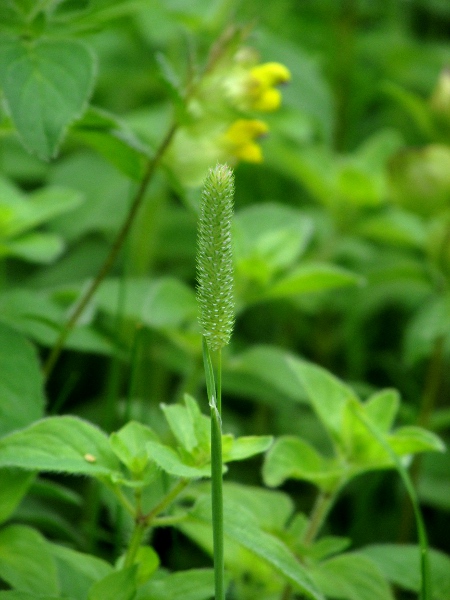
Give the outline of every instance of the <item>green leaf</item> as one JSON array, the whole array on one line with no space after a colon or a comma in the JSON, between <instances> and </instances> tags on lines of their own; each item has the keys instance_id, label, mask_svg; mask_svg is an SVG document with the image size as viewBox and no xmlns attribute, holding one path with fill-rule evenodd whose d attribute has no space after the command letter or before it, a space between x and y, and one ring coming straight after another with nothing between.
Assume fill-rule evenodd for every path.
<instances>
[{"instance_id":1,"label":"green leaf","mask_svg":"<svg viewBox=\"0 0 450 600\"><path fill-rule=\"evenodd\" d=\"M344 467L340 467L335 460L328 459L322 456L307 442L299 438L288 436L283 436L277 440L267 454L263 468L263 476L265 484L271 487L278 487L289 478L308 481L324 490L332 490L346 475Z\"/></svg>"},{"instance_id":2,"label":"green leaf","mask_svg":"<svg viewBox=\"0 0 450 600\"><path fill-rule=\"evenodd\" d=\"M298 379L291 370L288 360L291 355L279 347L264 345L252 345L249 349L236 356L231 357L224 361L224 369L223 384L227 390L250 396L261 402L263 400L279 408L281 400L288 401L307 402L304 390L298 385Z\"/></svg>"},{"instance_id":3,"label":"green leaf","mask_svg":"<svg viewBox=\"0 0 450 600\"><path fill-rule=\"evenodd\" d=\"M0 234L5 237L11 237L31 230L57 216L73 209L82 202L82 195L77 191L58 186L46 187L27 195L23 193L5 178L0 178Z\"/></svg>"},{"instance_id":4,"label":"green leaf","mask_svg":"<svg viewBox=\"0 0 450 600\"><path fill-rule=\"evenodd\" d=\"M46 541L40 533L29 527L21 525L11 525L0 530L0 578L18 590L38 594L59 594L59 589L56 567Z\"/></svg>"},{"instance_id":5,"label":"green leaf","mask_svg":"<svg viewBox=\"0 0 450 600\"><path fill-rule=\"evenodd\" d=\"M223 450L223 463L228 462L242 460L264 452L269 449L273 442L273 436L241 436L240 438L234 439L229 447L224 443Z\"/></svg>"},{"instance_id":6,"label":"green leaf","mask_svg":"<svg viewBox=\"0 0 450 600\"><path fill-rule=\"evenodd\" d=\"M18 469L10 468L2 468L0 471L0 479L1 483L0 490L0 523L3 523L14 511L28 490L35 476L35 473L28 473Z\"/></svg>"},{"instance_id":7,"label":"green leaf","mask_svg":"<svg viewBox=\"0 0 450 600\"><path fill-rule=\"evenodd\" d=\"M45 401L43 387L43 378L36 353L32 345L22 336L0 322L0 435L7 433L15 429L19 429L40 418L43 414Z\"/></svg>"},{"instance_id":8,"label":"green leaf","mask_svg":"<svg viewBox=\"0 0 450 600\"><path fill-rule=\"evenodd\" d=\"M26 261L35 263L48 264L56 260L61 254L65 248L63 240L58 235L45 233L31 233L26 235L23 235L16 239L0 243L0 257L9 255Z\"/></svg>"},{"instance_id":9,"label":"green leaf","mask_svg":"<svg viewBox=\"0 0 450 600\"><path fill-rule=\"evenodd\" d=\"M157 441L158 437L154 431L149 427L136 421L130 421L117 432L111 434L109 439L111 447L114 453L125 466L133 473L135 477L142 477L144 470L148 467L149 457L145 447L146 442L151 441ZM146 480L153 475L152 471L146 474Z\"/></svg>"},{"instance_id":10,"label":"green leaf","mask_svg":"<svg viewBox=\"0 0 450 600\"><path fill-rule=\"evenodd\" d=\"M193 466L185 463L174 449L170 447L157 442L146 442L146 448L151 459L166 472L177 477L197 479L211 476L211 466L209 463L204 466Z\"/></svg>"},{"instance_id":11,"label":"green leaf","mask_svg":"<svg viewBox=\"0 0 450 600\"><path fill-rule=\"evenodd\" d=\"M413 545L378 544L366 547L361 551L377 564L387 579L396 585L404 589L419 592L421 584L420 557L420 547ZM450 557L439 551L431 549L429 553L432 589L432 600L445 600L450 597Z\"/></svg>"},{"instance_id":12,"label":"green leaf","mask_svg":"<svg viewBox=\"0 0 450 600\"><path fill-rule=\"evenodd\" d=\"M365 556L357 553L348 553L331 558L312 568L312 575L317 585L327 597L345 600L393 600L394 596L388 584L376 563Z\"/></svg>"},{"instance_id":13,"label":"green leaf","mask_svg":"<svg viewBox=\"0 0 450 600\"><path fill-rule=\"evenodd\" d=\"M400 405L400 397L398 391L393 389L385 389L373 394L364 404L364 410L369 419L382 431L387 433L392 427Z\"/></svg>"},{"instance_id":14,"label":"green leaf","mask_svg":"<svg viewBox=\"0 0 450 600\"><path fill-rule=\"evenodd\" d=\"M38 39L33 41L4 37L0 39L0 82L8 108L22 142L27 150L46 160L55 156L68 126L84 112L94 83L95 61L89 49L80 40L68 39Z\"/></svg>"},{"instance_id":15,"label":"green leaf","mask_svg":"<svg viewBox=\"0 0 450 600\"><path fill-rule=\"evenodd\" d=\"M191 569L170 574L164 573L157 574L146 584L139 589L136 600L208 600L214 595L214 571L211 569Z\"/></svg>"},{"instance_id":16,"label":"green leaf","mask_svg":"<svg viewBox=\"0 0 450 600\"><path fill-rule=\"evenodd\" d=\"M149 156L149 149L137 139L129 128L115 116L99 108L90 107L86 112L81 120L77 122L71 133L101 154L116 167L126 175L138 181L142 179Z\"/></svg>"},{"instance_id":17,"label":"green leaf","mask_svg":"<svg viewBox=\"0 0 450 600\"><path fill-rule=\"evenodd\" d=\"M287 297L302 294L325 291L355 285L361 285L364 281L361 277L346 269L330 264L320 264L318 263L299 266L282 278L274 282L265 293L265 297L276 298Z\"/></svg>"},{"instance_id":18,"label":"green leaf","mask_svg":"<svg viewBox=\"0 0 450 600\"><path fill-rule=\"evenodd\" d=\"M123 313L126 318L133 319L150 327L158 329L176 328L188 321L192 322L197 316L197 306L194 291L182 282L173 278L165 277L154 280L148 278L132 279L126 280L125 299L123 305ZM97 305L104 311L115 315L117 311L118 299L122 282L118 279L109 279L102 283L96 297Z\"/></svg>"},{"instance_id":19,"label":"green leaf","mask_svg":"<svg viewBox=\"0 0 450 600\"><path fill-rule=\"evenodd\" d=\"M446 448L445 445L439 437L431 432L416 426L405 426L395 430L393 434L388 437L388 442L396 454L399 456L421 452L436 451L444 452Z\"/></svg>"},{"instance_id":20,"label":"green leaf","mask_svg":"<svg viewBox=\"0 0 450 600\"><path fill-rule=\"evenodd\" d=\"M93 584L88 594L88 600L134 600L136 591L137 564L109 574L99 581Z\"/></svg>"},{"instance_id":21,"label":"green leaf","mask_svg":"<svg viewBox=\"0 0 450 600\"><path fill-rule=\"evenodd\" d=\"M225 536L238 543L266 562L296 588L300 590L309 598L317 600L323 600L323 597L316 587L305 568L299 562L282 541L270 534L260 529L252 513L239 504L224 501L224 526ZM211 510L209 497L205 497L196 503L193 511L188 518L191 522L211 522Z\"/></svg>"},{"instance_id":22,"label":"green leaf","mask_svg":"<svg viewBox=\"0 0 450 600\"><path fill-rule=\"evenodd\" d=\"M335 536L325 536L314 542L311 546L306 549L308 555L312 560L319 561L329 557L333 555L342 553L344 551L350 546L352 542L350 538L339 537ZM306 551L303 546L303 551Z\"/></svg>"},{"instance_id":23,"label":"green leaf","mask_svg":"<svg viewBox=\"0 0 450 600\"><path fill-rule=\"evenodd\" d=\"M107 437L100 429L89 423L73 416L63 416L59 417L51 417L38 421L27 428L8 435L0 440L0 466L9 466L18 467L29 470L42 470L89 475L95 477L107 476L112 477L121 477L119 462L109 446Z\"/></svg>"},{"instance_id":24,"label":"green leaf","mask_svg":"<svg viewBox=\"0 0 450 600\"><path fill-rule=\"evenodd\" d=\"M297 209L273 203L267 203L248 207L237 212L234 221L233 228L234 251L237 275L256 281L266 285L275 273L292 265L305 249L312 236L312 221Z\"/></svg>"},{"instance_id":25,"label":"green leaf","mask_svg":"<svg viewBox=\"0 0 450 600\"><path fill-rule=\"evenodd\" d=\"M388 212L366 219L358 226L356 230L358 234L371 240L385 244L415 249L423 249L426 241L426 231L423 221L415 215L393 208L391 208Z\"/></svg>"},{"instance_id":26,"label":"green leaf","mask_svg":"<svg viewBox=\"0 0 450 600\"><path fill-rule=\"evenodd\" d=\"M75 600L86 600L89 590L95 582L104 578L109 574L113 572L112 566L105 561L95 556L77 551L58 544L49 543L48 548L56 564L61 590L61 595L69 597Z\"/></svg>"},{"instance_id":27,"label":"green leaf","mask_svg":"<svg viewBox=\"0 0 450 600\"><path fill-rule=\"evenodd\" d=\"M294 508L293 500L286 494L280 491L268 490L260 487L244 485L231 482L224 482L224 497L226 502L246 507L252 513L253 517L258 523L261 528L267 531L282 531L292 515Z\"/></svg>"},{"instance_id":28,"label":"green leaf","mask_svg":"<svg viewBox=\"0 0 450 600\"><path fill-rule=\"evenodd\" d=\"M0 319L45 346L53 346L59 336L61 327L68 317L66 311L56 298L46 292L23 288L25 289L13 289L0 295ZM81 350L87 352L93 352L110 355L114 348L113 343L102 333L97 331L85 324L77 327L73 330L67 342L65 347Z\"/></svg>"},{"instance_id":29,"label":"green leaf","mask_svg":"<svg viewBox=\"0 0 450 600\"><path fill-rule=\"evenodd\" d=\"M288 361L293 373L306 391L316 413L329 432L332 438L338 445L342 444L344 416L348 402L359 402L357 397L350 388L323 368L292 357Z\"/></svg>"},{"instance_id":30,"label":"green leaf","mask_svg":"<svg viewBox=\"0 0 450 600\"><path fill-rule=\"evenodd\" d=\"M172 432L180 444L190 453L198 444L198 440L196 435L192 413L185 407L179 404L169 405L161 404L161 408L163 411ZM205 418L200 415L199 418Z\"/></svg>"}]
</instances>

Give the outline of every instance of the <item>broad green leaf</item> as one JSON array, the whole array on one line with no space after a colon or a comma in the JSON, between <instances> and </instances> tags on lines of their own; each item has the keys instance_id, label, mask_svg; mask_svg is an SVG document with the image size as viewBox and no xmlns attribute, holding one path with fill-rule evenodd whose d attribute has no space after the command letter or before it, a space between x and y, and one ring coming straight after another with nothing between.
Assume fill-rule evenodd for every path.
<instances>
[{"instance_id":1,"label":"broad green leaf","mask_svg":"<svg viewBox=\"0 0 450 600\"><path fill-rule=\"evenodd\" d=\"M95 556L77 551L55 543L49 543L48 548L56 564L61 594L75 600L85 600L89 590L95 582L104 578L109 574L113 572L113 567L105 561Z\"/></svg>"},{"instance_id":2,"label":"broad green leaf","mask_svg":"<svg viewBox=\"0 0 450 600\"><path fill-rule=\"evenodd\" d=\"M136 600L209 600L214 594L214 571L211 569L191 569L170 574L164 573L157 574L146 584L139 588L136 598Z\"/></svg>"},{"instance_id":3,"label":"broad green leaf","mask_svg":"<svg viewBox=\"0 0 450 600\"><path fill-rule=\"evenodd\" d=\"M109 446L107 436L97 427L76 417L70 416L60 416L43 419L22 430L10 434L0 440L0 466L9 466L18 467L29 470L40 470L89 475L95 477L109 476L114 477L121 476L119 462Z\"/></svg>"},{"instance_id":4,"label":"broad green leaf","mask_svg":"<svg viewBox=\"0 0 450 600\"><path fill-rule=\"evenodd\" d=\"M236 542L266 562L287 581L307 597L317 600L323 600L323 596L317 589L304 566L302 566L296 558L284 544L281 540L259 528L258 524L251 512L241 505L230 502L224 502L224 526L225 536ZM188 518L194 523L198 521L211 523L211 515L210 499L205 497L199 501Z\"/></svg>"},{"instance_id":5,"label":"broad green leaf","mask_svg":"<svg viewBox=\"0 0 450 600\"><path fill-rule=\"evenodd\" d=\"M0 242L0 258L3 256L10 256L35 263L49 264L57 259L63 251L65 246L61 238L55 234L43 233L37 232L24 235L12 240Z\"/></svg>"},{"instance_id":6,"label":"broad green leaf","mask_svg":"<svg viewBox=\"0 0 450 600\"><path fill-rule=\"evenodd\" d=\"M125 297L123 309L124 316L156 329L176 328L187 322L193 321L197 314L197 306L194 291L182 282L172 278L165 277L154 280L148 278L132 279L127 280L124 293ZM96 295L96 301L99 307L106 312L116 314L121 283L117 278L104 281Z\"/></svg>"},{"instance_id":7,"label":"broad green leaf","mask_svg":"<svg viewBox=\"0 0 450 600\"><path fill-rule=\"evenodd\" d=\"M82 42L72 39L48 39L26 40L4 37L0 41L0 82L7 105L22 142L27 150L47 160L55 156L68 126L83 114L93 87L95 71L95 61L90 51Z\"/></svg>"},{"instance_id":8,"label":"broad green leaf","mask_svg":"<svg viewBox=\"0 0 450 600\"><path fill-rule=\"evenodd\" d=\"M302 253L309 242L312 234L312 222L297 209L273 203L267 203L248 207L237 212L234 222L233 239L237 275L257 282L264 285L268 283L275 273L292 265Z\"/></svg>"},{"instance_id":9,"label":"broad green leaf","mask_svg":"<svg viewBox=\"0 0 450 600\"><path fill-rule=\"evenodd\" d=\"M388 436L388 441L395 453L399 456L421 452L434 451L445 452L445 445L439 437L431 432L416 426L405 426L395 430L392 435Z\"/></svg>"},{"instance_id":10,"label":"broad green leaf","mask_svg":"<svg viewBox=\"0 0 450 600\"><path fill-rule=\"evenodd\" d=\"M2 468L0 471L0 523L3 523L14 511L28 490L36 474L13 468Z\"/></svg>"},{"instance_id":11,"label":"broad green leaf","mask_svg":"<svg viewBox=\"0 0 450 600\"><path fill-rule=\"evenodd\" d=\"M45 346L53 346L59 336L62 324L66 322L67 318L66 308L59 303L55 297L58 294L51 295L47 292L21 288L3 293L0 297L0 319L4 322ZM66 343L66 347L83 351L109 355L114 349L113 342L101 332L95 330L87 324L81 324L73 330Z\"/></svg>"},{"instance_id":12,"label":"broad green leaf","mask_svg":"<svg viewBox=\"0 0 450 600\"><path fill-rule=\"evenodd\" d=\"M136 180L142 179L149 156L149 151L136 137L126 125L113 115L101 109L91 106L86 112L81 120L77 122L71 133L101 154L109 161L126 175Z\"/></svg>"},{"instance_id":13,"label":"broad green leaf","mask_svg":"<svg viewBox=\"0 0 450 600\"><path fill-rule=\"evenodd\" d=\"M420 559L420 547L412 545L379 544L366 547L361 551L377 564L384 575L390 582L404 589L419 592L421 584ZM450 557L442 552L431 549L429 553L431 571L432 595L433 600L445 600L450 597Z\"/></svg>"},{"instance_id":14,"label":"broad green leaf","mask_svg":"<svg viewBox=\"0 0 450 600\"><path fill-rule=\"evenodd\" d=\"M307 402L304 390L298 383L298 379L290 368L288 359L292 356L279 347L266 345L254 345L238 355L227 358L223 365L224 374L223 381L224 388L240 395L244 394L253 397L260 402L264 399L268 403L278 407L281 401Z\"/></svg>"},{"instance_id":15,"label":"broad green leaf","mask_svg":"<svg viewBox=\"0 0 450 600\"><path fill-rule=\"evenodd\" d=\"M260 487L245 485L224 481L224 495L225 501L246 507L252 513L253 517L265 531L283 530L287 522L292 515L294 508L294 504L290 496L285 493L278 491L265 489Z\"/></svg>"},{"instance_id":16,"label":"broad green leaf","mask_svg":"<svg viewBox=\"0 0 450 600\"><path fill-rule=\"evenodd\" d=\"M350 538L339 537L335 536L325 536L316 541L310 546L307 549L308 557L315 561L320 561L333 555L342 553L344 551L350 546L352 542ZM306 551L304 547L302 551Z\"/></svg>"},{"instance_id":17,"label":"broad green leaf","mask_svg":"<svg viewBox=\"0 0 450 600\"><path fill-rule=\"evenodd\" d=\"M27 232L57 216L72 210L81 204L83 199L82 195L77 191L59 186L49 186L27 195L21 192L6 179L0 178L0 235L9 238Z\"/></svg>"},{"instance_id":18,"label":"broad green leaf","mask_svg":"<svg viewBox=\"0 0 450 600\"><path fill-rule=\"evenodd\" d=\"M88 600L134 600L136 592L137 580L137 565L133 565L118 571L116 571L107 575L102 579L93 584L88 593Z\"/></svg>"},{"instance_id":19,"label":"broad green leaf","mask_svg":"<svg viewBox=\"0 0 450 600\"><path fill-rule=\"evenodd\" d=\"M391 209L390 211L364 220L357 228L357 233L369 239L385 244L391 244L395 246L417 249L422 249L426 241L426 231L423 221L418 217L405 211Z\"/></svg>"},{"instance_id":20,"label":"broad green leaf","mask_svg":"<svg viewBox=\"0 0 450 600\"><path fill-rule=\"evenodd\" d=\"M134 563L137 564L138 569L137 572L137 581L139 585L141 585L148 581L148 580L158 568L160 563L159 557L155 550L150 546L141 546L138 550Z\"/></svg>"},{"instance_id":21,"label":"broad green leaf","mask_svg":"<svg viewBox=\"0 0 450 600\"><path fill-rule=\"evenodd\" d=\"M299 383L306 391L313 408L323 424L329 432L332 438L338 445L342 445L342 427L347 404L351 401L358 403L358 399L352 390L329 372L320 367L295 358L289 358L288 362Z\"/></svg>"},{"instance_id":22,"label":"broad green leaf","mask_svg":"<svg viewBox=\"0 0 450 600\"><path fill-rule=\"evenodd\" d=\"M264 452L269 449L273 442L273 436L242 436L232 440L232 445L228 448L226 448L224 443L223 454L223 462L228 462L242 460Z\"/></svg>"},{"instance_id":23,"label":"broad green leaf","mask_svg":"<svg viewBox=\"0 0 450 600\"><path fill-rule=\"evenodd\" d=\"M382 431L387 433L392 427L400 405L400 397L398 391L393 389L385 389L373 394L364 404L364 410L368 418Z\"/></svg>"},{"instance_id":24,"label":"broad green leaf","mask_svg":"<svg viewBox=\"0 0 450 600\"><path fill-rule=\"evenodd\" d=\"M328 459L320 455L310 444L299 438L288 436L283 436L277 440L267 454L263 468L263 476L265 484L271 487L278 487L288 479L296 479L308 481L324 490L335 489L337 485L346 475L345 468L339 465L336 460Z\"/></svg>"},{"instance_id":25,"label":"broad green leaf","mask_svg":"<svg viewBox=\"0 0 450 600\"><path fill-rule=\"evenodd\" d=\"M149 459L145 445L147 441L157 441L158 437L150 427L135 421L130 421L117 432L110 434L110 444L114 453L125 466L133 473L135 477L142 477L144 471L148 465ZM152 473L146 473L147 477L151 477Z\"/></svg>"},{"instance_id":26,"label":"broad green leaf","mask_svg":"<svg viewBox=\"0 0 450 600\"><path fill-rule=\"evenodd\" d=\"M167 405L162 403L161 407L167 420L171 430L177 440L188 452L192 452L198 444L198 440L196 435L192 413L185 407L179 404ZM206 418L201 415L197 418Z\"/></svg>"},{"instance_id":27,"label":"broad green leaf","mask_svg":"<svg viewBox=\"0 0 450 600\"><path fill-rule=\"evenodd\" d=\"M166 472L177 477L198 479L211 476L211 467L209 463L204 466L195 466L185 463L176 451L172 448L157 442L150 441L145 444L149 457L161 468Z\"/></svg>"},{"instance_id":28,"label":"broad green leaf","mask_svg":"<svg viewBox=\"0 0 450 600\"><path fill-rule=\"evenodd\" d=\"M32 345L20 334L1 323L0 324L0 435L7 433L15 429L19 429L40 418L43 414L45 401L43 386L43 378L36 353Z\"/></svg>"},{"instance_id":29,"label":"broad green leaf","mask_svg":"<svg viewBox=\"0 0 450 600\"><path fill-rule=\"evenodd\" d=\"M0 577L14 588L21 591L38 594L59 594L59 587L56 567L46 541L40 533L30 527L22 525L11 525L0 530Z\"/></svg>"},{"instance_id":30,"label":"broad green leaf","mask_svg":"<svg viewBox=\"0 0 450 600\"><path fill-rule=\"evenodd\" d=\"M394 600L390 587L376 563L365 556L357 553L349 553L337 556L320 563L312 569L312 576L317 585L327 597L345 600Z\"/></svg>"},{"instance_id":31,"label":"broad green leaf","mask_svg":"<svg viewBox=\"0 0 450 600\"><path fill-rule=\"evenodd\" d=\"M346 269L330 264L322 263L324 264L306 264L298 267L283 277L274 282L265 293L265 297L278 298L323 291L362 284L363 280L360 276Z\"/></svg>"}]
</instances>

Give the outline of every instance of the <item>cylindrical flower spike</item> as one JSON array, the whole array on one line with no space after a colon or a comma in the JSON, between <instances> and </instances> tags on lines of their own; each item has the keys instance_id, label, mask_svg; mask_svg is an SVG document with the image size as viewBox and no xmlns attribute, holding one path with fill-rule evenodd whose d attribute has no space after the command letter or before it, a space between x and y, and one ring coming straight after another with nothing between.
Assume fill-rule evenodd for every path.
<instances>
[{"instance_id":1,"label":"cylindrical flower spike","mask_svg":"<svg viewBox=\"0 0 450 600\"><path fill-rule=\"evenodd\" d=\"M234 318L233 266L231 228L233 209L234 179L232 170L226 165L218 165L210 170L205 180L201 201L198 232L197 255L197 295L200 311L200 325L208 347L212 351L219 350L228 343L233 329Z\"/></svg>"}]
</instances>

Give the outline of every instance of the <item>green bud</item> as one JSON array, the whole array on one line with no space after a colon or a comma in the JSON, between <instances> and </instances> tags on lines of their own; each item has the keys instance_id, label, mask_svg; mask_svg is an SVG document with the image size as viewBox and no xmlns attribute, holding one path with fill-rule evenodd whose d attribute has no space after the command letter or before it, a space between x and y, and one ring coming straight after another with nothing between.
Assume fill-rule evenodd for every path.
<instances>
[{"instance_id":1,"label":"green bud","mask_svg":"<svg viewBox=\"0 0 450 600\"><path fill-rule=\"evenodd\" d=\"M198 231L197 254L197 295L200 311L200 324L209 349L213 351L218 350L228 343L233 329L234 317L233 268L231 226L233 211L234 179L232 171L227 165L218 165L209 171L205 181L201 199Z\"/></svg>"}]
</instances>

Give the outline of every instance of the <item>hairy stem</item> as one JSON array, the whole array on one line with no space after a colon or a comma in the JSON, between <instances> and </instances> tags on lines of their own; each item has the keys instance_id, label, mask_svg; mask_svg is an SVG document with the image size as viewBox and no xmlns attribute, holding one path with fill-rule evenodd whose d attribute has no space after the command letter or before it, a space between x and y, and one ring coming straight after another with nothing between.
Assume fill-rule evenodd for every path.
<instances>
[{"instance_id":1,"label":"hairy stem","mask_svg":"<svg viewBox=\"0 0 450 600\"><path fill-rule=\"evenodd\" d=\"M44 366L44 375L46 379L50 376L68 337L74 327L99 286L111 269L125 241L144 198L148 186L163 155L170 143L177 129L177 125L173 124L168 131L165 137L161 143L156 153L148 163L147 168L135 195L129 211L125 220L115 239L113 244L105 260L97 274L79 300L72 314L64 326L50 353Z\"/></svg>"}]
</instances>

